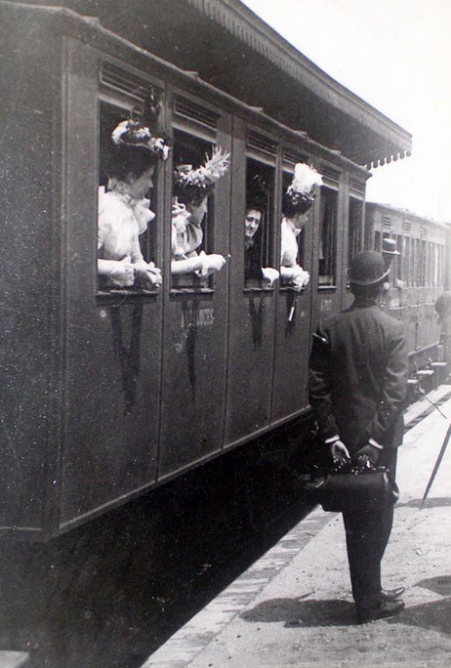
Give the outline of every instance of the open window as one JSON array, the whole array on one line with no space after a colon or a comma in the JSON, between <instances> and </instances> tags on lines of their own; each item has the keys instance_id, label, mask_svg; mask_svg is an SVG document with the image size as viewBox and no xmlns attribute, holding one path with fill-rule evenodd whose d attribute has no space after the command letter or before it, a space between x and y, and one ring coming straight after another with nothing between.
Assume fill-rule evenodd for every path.
<instances>
[{"instance_id":1,"label":"open window","mask_svg":"<svg viewBox=\"0 0 451 668\"><path fill-rule=\"evenodd\" d=\"M173 206L171 244L171 264L181 262L172 272L171 285L173 289L183 288L196 290L213 287L213 275L208 276L201 270L185 270L183 261L195 258L202 254L215 253L214 233L215 215L214 193L210 192L202 202L193 199L188 189L183 193L173 179ZM199 169L212 155L215 144L192 134L179 130L174 130L173 159L173 172L183 167L191 166L192 169Z\"/></svg>"},{"instance_id":2,"label":"open window","mask_svg":"<svg viewBox=\"0 0 451 668\"><path fill-rule=\"evenodd\" d=\"M338 191L323 185L321 189L320 216L319 255L319 262L318 283L319 287L332 287L336 285L336 266L337 244L337 225L338 203Z\"/></svg>"},{"instance_id":3,"label":"open window","mask_svg":"<svg viewBox=\"0 0 451 668\"><path fill-rule=\"evenodd\" d=\"M98 215L98 259L121 261L123 259L120 255L119 248L112 250L104 240L104 227L111 227L104 210L111 211L115 222L120 213L119 207L115 207L107 200L103 199L105 195L111 192L112 182L108 174L108 167L111 151L111 136L113 131L119 123L130 116L130 109L110 102L100 101L99 106L99 138ZM139 249L146 263L156 261L155 252L157 244L156 226L150 221L152 214L157 208L158 186L157 169L155 165L152 181L153 185L145 195L145 200L150 199L150 208L147 207L147 201L143 205L145 212L149 211L149 222L145 231L139 234L138 239ZM112 293L145 294L157 291L149 288L143 289L134 283L127 286L116 285L104 275L98 274L98 286L99 294L104 296ZM117 231L112 229L111 233L115 235ZM124 258L128 251L124 249ZM103 226L102 233L100 227Z\"/></svg>"},{"instance_id":4,"label":"open window","mask_svg":"<svg viewBox=\"0 0 451 668\"><path fill-rule=\"evenodd\" d=\"M268 267L274 267L273 249L274 219L273 215L274 207L274 168L252 158L247 158L246 165L246 208L244 216L243 238L244 242L244 275L246 287L266 287L262 269Z\"/></svg>"},{"instance_id":5,"label":"open window","mask_svg":"<svg viewBox=\"0 0 451 668\"><path fill-rule=\"evenodd\" d=\"M300 267L304 268L305 251L304 236L304 227L299 232L296 237L297 246L296 253L296 262ZM287 193L293 179L293 173L285 171L283 173L282 181L283 193Z\"/></svg>"}]
</instances>

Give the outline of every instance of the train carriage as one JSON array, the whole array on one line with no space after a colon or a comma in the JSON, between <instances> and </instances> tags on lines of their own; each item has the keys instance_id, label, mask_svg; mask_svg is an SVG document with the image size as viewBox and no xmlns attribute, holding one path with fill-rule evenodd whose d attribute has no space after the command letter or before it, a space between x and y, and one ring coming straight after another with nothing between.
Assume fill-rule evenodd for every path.
<instances>
[{"instance_id":1,"label":"train carriage","mask_svg":"<svg viewBox=\"0 0 451 668\"><path fill-rule=\"evenodd\" d=\"M315 138L296 128L282 107L277 119L231 94L233 85L217 88L193 73L186 72L93 20L65 8L0 2L2 85L9 92L2 106L2 258L4 286L0 299L2 342L0 350L3 459L0 474L4 493L0 509L3 536L42 541L62 533L191 468L271 430L309 415L306 385L310 337L320 318L341 308L348 300L346 272L350 257L363 246L363 221L368 164L409 148L409 135L337 85L336 96L350 115L341 127L337 110L323 97L321 110L335 111L334 138L327 146L331 131L327 118L322 125L310 107L302 113ZM157 219L141 243L144 257L163 269L162 290L106 289L99 284L96 265L98 189L105 185L104 148L112 128L135 109L143 110L149 96L159 100L159 126L171 138L171 158L158 166L151 203ZM248 175L261 175L268 191L261 251L270 266L280 267L282 196L298 162L309 162L322 174L324 182L299 241L299 258L311 279L302 291L280 282L271 287L244 279L244 221ZM204 229L204 248L229 258L225 268L209 280L176 280L170 273L170 230L173 166L182 160L197 162L216 145L231 153L231 167L210 198ZM348 130L351 112L356 116L356 142L350 142ZM383 137L382 128L390 129L391 144Z\"/></svg>"},{"instance_id":2,"label":"train carriage","mask_svg":"<svg viewBox=\"0 0 451 668\"><path fill-rule=\"evenodd\" d=\"M379 203L367 202L365 210L365 242L367 247L382 251L388 239L392 247L390 281L390 288L383 301L383 306L393 316L403 320L409 344L412 376L420 369L430 368L431 363L439 361L440 353L438 346L440 338L440 328L435 307L436 300L449 286L449 224L418 215L410 211Z\"/></svg>"}]
</instances>

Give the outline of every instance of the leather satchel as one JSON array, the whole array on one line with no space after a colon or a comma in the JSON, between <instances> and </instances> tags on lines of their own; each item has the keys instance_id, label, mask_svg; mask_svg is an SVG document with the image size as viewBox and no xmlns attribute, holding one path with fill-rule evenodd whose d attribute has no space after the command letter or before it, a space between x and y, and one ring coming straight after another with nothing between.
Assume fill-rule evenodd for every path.
<instances>
[{"instance_id":1,"label":"leather satchel","mask_svg":"<svg viewBox=\"0 0 451 668\"><path fill-rule=\"evenodd\" d=\"M324 483L317 490L318 500L325 511L350 513L365 510L382 508L395 504L399 497L399 490L397 484L390 476L388 471L382 467L372 469L362 470L357 468L346 473L342 472L333 472L326 476Z\"/></svg>"}]
</instances>

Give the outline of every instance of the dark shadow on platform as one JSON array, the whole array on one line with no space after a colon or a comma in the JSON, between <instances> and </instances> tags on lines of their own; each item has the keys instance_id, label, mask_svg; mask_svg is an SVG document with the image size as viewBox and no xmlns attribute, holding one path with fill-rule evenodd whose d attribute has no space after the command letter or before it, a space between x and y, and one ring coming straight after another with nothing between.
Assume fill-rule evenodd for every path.
<instances>
[{"instance_id":1,"label":"dark shadow on platform","mask_svg":"<svg viewBox=\"0 0 451 668\"><path fill-rule=\"evenodd\" d=\"M415 586L427 589L437 594L444 596L444 597L451 596L451 574L447 575L443 575L430 578L424 579L417 583Z\"/></svg>"},{"instance_id":2,"label":"dark shadow on platform","mask_svg":"<svg viewBox=\"0 0 451 668\"><path fill-rule=\"evenodd\" d=\"M280 598L263 602L251 610L244 612L241 616L245 621L252 622L266 623L283 622L286 628L309 627L348 626L355 624L355 608L352 602L337 600L304 600L300 598Z\"/></svg>"},{"instance_id":3,"label":"dark shadow on platform","mask_svg":"<svg viewBox=\"0 0 451 668\"><path fill-rule=\"evenodd\" d=\"M400 622L404 625L414 627L420 627L429 630L438 632L448 636L451 634L451 597L405 609L398 617L385 620L391 624Z\"/></svg>"},{"instance_id":4,"label":"dark shadow on platform","mask_svg":"<svg viewBox=\"0 0 451 668\"><path fill-rule=\"evenodd\" d=\"M438 507L447 507L451 506L451 497L438 497L434 498L427 498L422 509L426 509ZM422 499L413 499L406 503L397 503L395 508L420 508L422 503Z\"/></svg>"}]
</instances>

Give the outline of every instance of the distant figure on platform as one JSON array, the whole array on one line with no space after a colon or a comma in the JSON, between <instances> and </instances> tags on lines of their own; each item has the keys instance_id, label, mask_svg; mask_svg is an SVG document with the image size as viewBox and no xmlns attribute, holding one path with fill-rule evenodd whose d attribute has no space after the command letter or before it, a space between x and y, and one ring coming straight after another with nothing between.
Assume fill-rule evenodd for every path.
<instances>
[{"instance_id":1,"label":"distant figure on platform","mask_svg":"<svg viewBox=\"0 0 451 668\"><path fill-rule=\"evenodd\" d=\"M171 272L174 277L181 274L195 273L199 278L204 278L221 269L227 261L221 254L207 254L203 251L197 252L203 240L202 222L207 212L208 204L208 196L212 193L216 183L227 171L229 163L229 154L224 154L219 148L215 148L211 158L207 159L205 164L196 169L189 165L182 165L176 168L174 173L172 217L172 253Z\"/></svg>"},{"instance_id":2,"label":"distant figure on platform","mask_svg":"<svg viewBox=\"0 0 451 668\"><path fill-rule=\"evenodd\" d=\"M451 370L451 291L446 291L436 299L435 308L439 318L440 330L440 342L444 350L444 360L447 364L447 376L449 377Z\"/></svg>"},{"instance_id":3,"label":"distant figure on platform","mask_svg":"<svg viewBox=\"0 0 451 668\"><path fill-rule=\"evenodd\" d=\"M302 268L298 262L299 247L298 242L298 237L308 218L307 213L315 200L315 186L323 185L322 176L312 167L304 163L297 163L292 182L283 197L282 208L283 217L281 225L281 266L280 271L282 282L300 290L308 284L310 278L309 273Z\"/></svg>"},{"instance_id":4,"label":"distant figure on platform","mask_svg":"<svg viewBox=\"0 0 451 668\"><path fill-rule=\"evenodd\" d=\"M106 192L104 187L99 189L98 226L98 272L100 280L100 286L124 288L134 286L146 288L159 288L161 284L161 271L152 263L145 262L140 246L139 236L145 232L150 221L156 216L149 208L150 200L145 198L152 186L152 178L157 160L167 158L169 150L162 138L153 136L151 130L136 120L130 119L121 122L112 133L110 152L106 171L109 178Z\"/></svg>"},{"instance_id":5,"label":"distant figure on platform","mask_svg":"<svg viewBox=\"0 0 451 668\"><path fill-rule=\"evenodd\" d=\"M402 415L407 392L408 364L407 342L402 323L380 310L377 301L389 272L380 253L372 250L358 253L352 260L349 276L354 301L351 307L326 319L314 337L310 366L309 394L323 441L329 445L333 459L356 457L366 457L371 463L386 467L394 480L396 470L397 448L402 442L404 425ZM405 607L400 597L404 588L387 591L381 589L381 562L391 531L393 520L393 504L381 509L362 507L359 512L343 513L353 594L359 623L397 614Z\"/></svg>"}]
</instances>

